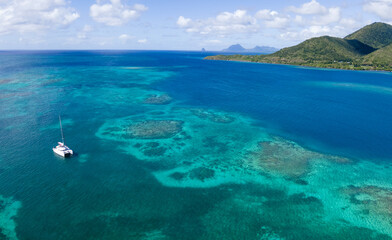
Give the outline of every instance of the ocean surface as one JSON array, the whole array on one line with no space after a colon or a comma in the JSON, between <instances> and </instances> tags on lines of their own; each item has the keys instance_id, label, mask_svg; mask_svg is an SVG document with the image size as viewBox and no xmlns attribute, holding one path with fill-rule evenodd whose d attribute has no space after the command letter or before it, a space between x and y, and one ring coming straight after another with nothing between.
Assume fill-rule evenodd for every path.
<instances>
[{"instance_id":1,"label":"ocean surface","mask_svg":"<svg viewBox=\"0 0 392 240\"><path fill-rule=\"evenodd\" d=\"M202 60L213 53L157 51L15 51L0 53L0 239L245 239L334 239L392 239L392 74L384 72L343 71L278 65ZM76 152L73 157L65 159L55 156L51 148L61 140L58 115L62 118L66 144Z\"/></svg>"}]
</instances>

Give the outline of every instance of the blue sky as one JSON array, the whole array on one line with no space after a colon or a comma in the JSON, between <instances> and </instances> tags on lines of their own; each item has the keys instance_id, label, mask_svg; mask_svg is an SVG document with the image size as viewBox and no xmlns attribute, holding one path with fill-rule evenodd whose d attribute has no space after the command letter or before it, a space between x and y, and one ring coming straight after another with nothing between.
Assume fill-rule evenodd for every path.
<instances>
[{"instance_id":1,"label":"blue sky","mask_svg":"<svg viewBox=\"0 0 392 240\"><path fill-rule=\"evenodd\" d=\"M197 50L204 48L208 50L220 50L238 42L248 49L258 45L266 45L280 48L294 45L308 38L325 35L342 37L370 23L377 21L392 23L392 0L353 0L349 1L323 0L289 0L285 1L241 0L201 0L195 1L161 0L34 0L0 0L0 49L134 49Z\"/></svg>"}]
</instances>

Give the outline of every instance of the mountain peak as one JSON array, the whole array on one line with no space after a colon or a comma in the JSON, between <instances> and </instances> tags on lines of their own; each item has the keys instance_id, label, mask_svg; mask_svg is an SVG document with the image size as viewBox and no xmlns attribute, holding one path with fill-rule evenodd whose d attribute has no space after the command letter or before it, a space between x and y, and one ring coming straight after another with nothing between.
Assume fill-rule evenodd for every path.
<instances>
[{"instance_id":1,"label":"mountain peak","mask_svg":"<svg viewBox=\"0 0 392 240\"><path fill-rule=\"evenodd\" d=\"M381 48L386 46L392 43L392 25L380 22L376 22L362 28L355 32L345 37L345 39L350 40L357 40L374 48Z\"/></svg>"},{"instance_id":2,"label":"mountain peak","mask_svg":"<svg viewBox=\"0 0 392 240\"><path fill-rule=\"evenodd\" d=\"M266 54L273 53L279 50L273 47L265 46L257 46L251 49L246 49L239 44L234 44L236 45L231 45L229 48L221 50L227 52L240 52L257 53L262 53Z\"/></svg>"},{"instance_id":3,"label":"mountain peak","mask_svg":"<svg viewBox=\"0 0 392 240\"><path fill-rule=\"evenodd\" d=\"M381 70L392 71L392 25L384 23L377 22L366 26L351 34L344 38L325 36L317 37L306 40L299 44L291 47L284 48L272 54L266 55L255 55L245 54L209 56L205 59L222 60L229 60L272 63L298 65L320 67L360 70Z\"/></svg>"},{"instance_id":4,"label":"mountain peak","mask_svg":"<svg viewBox=\"0 0 392 240\"><path fill-rule=\"evenodd\" d=\"M382 22L375 22L366 26L389 26L387 25L391 26L389 24Z\"/></svg>"},{"instance_id":5,"label":"mountain peak","mask_svg":"<svg viewBox=\"0 0 392 240\"><path fill-rule=\"evenodd\" d=\"M244 48L239 44L236 44L232 45L228 48L221 51L237 52L240 52L245 50L245 48Z\"/></svg>"}]
</instances>

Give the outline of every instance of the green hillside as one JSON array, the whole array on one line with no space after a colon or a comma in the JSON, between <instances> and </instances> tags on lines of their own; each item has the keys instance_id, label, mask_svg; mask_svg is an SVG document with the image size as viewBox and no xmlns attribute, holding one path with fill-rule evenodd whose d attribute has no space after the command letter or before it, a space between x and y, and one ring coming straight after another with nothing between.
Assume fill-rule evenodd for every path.
<instances>
[{"instance_id":1,"label":"green hillside","mask_svg":"<svg viewBox=\"0 0 392 240\"><path fill-rule=\"evenodd\" d=\"M326 36L309 39L293 47L284 48L277 52L269 55L222 55L205 57L206 59L215 60L247 61L252 62L273 63L308 66L332 68L362 70L383 70L392 71L392 43L383 48L377 49L363 42L371 43L374 46L384 46L385 43L392 42L392 26L384 23L374 23L359 30L343 39L339 38Z\"/></svg>"},{"instance_id":2,"label":"green hillside","mask_svg":"<svg viewBox=\"0 0 392 240\"><path fill-rule=\"evenodd\" d=\"M379 22L377 22L366 26L355 32L345 37L345 39L350 40L357 40L370 46L374 48L381 48L386 46L392 43L392 27L391 25Z\"/></svg>"},{"instance_id":3,"label":"green hillside","mask_svg":"<svg viewBox=\"0 0 392 240\"><path fill-rule=\"evenodd\" d=\"M302 65L320 67L326 67L347 68L355 62L360 62L361 57L374 51L375 49L356 40L348 40L326 36L307 40L300 44L292 47L282 49L275 53L268 55L236 55L226 56L222 55L209 57L205 59L224 60L249 61L254 62L275 63L297 65Z\"/></svg>"},{"instance_id":4,"label":"green hillside","mask_svg":"<svg viewBox=\"0 0 392 240\"><path fill-rule=\"evenodd\" d=\"M386 70L392 68L392 44L389 45L371 53L363 57L363 64L366 65L376 65L378 69L385 68Z\"/></svg>"},{"instance_id":5,"label":"green hillside","mask_svg":"<svg viewBox=\"0 0 392 240\"><path fill-rule=\"evenodd\" d=\"M356 40L347 40L325 36L323 37L313 38L293 47L283 49L271 55L261 56L264 60L273 62L278 60L284 63L301 63L305 62L310 63L316 63L351 62L361 57L374 51L375 49Z\"/></svg>"}]
</instances>

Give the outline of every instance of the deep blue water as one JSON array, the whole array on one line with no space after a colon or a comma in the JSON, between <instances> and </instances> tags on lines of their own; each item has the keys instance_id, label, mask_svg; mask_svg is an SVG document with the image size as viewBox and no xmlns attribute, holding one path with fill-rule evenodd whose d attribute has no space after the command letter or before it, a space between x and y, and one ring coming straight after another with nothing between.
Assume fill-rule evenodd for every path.
<instances>
[{"instance_id":1,"label":"deep blue water","mask_svg":"<svg viewBox=\"0 0 392 240\"><path fill-rule=\"evenodd\" d=\"M172 80L159 83L157 87L166 91L191 105L210 106L229 111L240 112L259 120L274 129L295 139L311 146L316 143L328 148L332 151L342 151L348 154L353 154L357 157L392 159L392 130L391 126L392 116L392 74L386 73L309 69L289 66L215 61L200 61L201 57L194 53L188 53L189 58L181 59L181 64L193 66L181 70L181 75ZM312 83L349 83L369 85L385 88L378 91L362 90L352 86L342 87L329 87L317 86ZM163 62L175 64L183 53L179 53L169 56L174 58L164 57Z\"/></svg>"},{"instance_id":2,"label":"deep blue water","mask_svg":"<svg viewBox=\"0 0 392 240\"><path fill-rule=\"evenodd\" d=\"M213 226L214 214L237 194L250 194L254 200L261 196L268 196L270 206L277 211L276 216L271 212L261 218L240 208L230 209L221 219L229 222L227 228L236 227L236 220L250 229L226 229L227 233L253 240L261 228L273 237L277 234L286 239L317 239L330 235L344 239L346 234L364 231L362 236L369 236L368 229L360 224L351 229L337 233L330 229L317 231L317 225L299 228L304 222L297 222L290 228L279 225L290 207L306 203L314 209L328 201L301 197L265 186L224 184L210 188L170 187L156 180L153 172L170 169L176 164L163 161L139 161L138 155L117 149L125 142L100 138L99 130L105 123L129 116L142 117L152 111L165 111L176 119L181 120L176 108L200 108L237 114L254 120L252 127L260 127L272 135L277 135L317 152L331 154L372 163L390 164L392 160L392 73L331 70L278 65L202 60L206 56L216 53L157 51L19 51L0 53L0 195L22 205L3 204L3 208L16 210L14 215L0 214L0 226L4 237L26 239L157 239L163 235L169 239L214 239L220 231L211 230L205 219L210 219ZM75 157L65 161L54 156L50 149L59 139L58 114L62 114L67 142L77 153ZM155 106L148 110L139 99L156 92L164 92L172 97L171 109ZM288 200L280 205L275 201L282 198ZM249 131L244 129L243 135L249 135ZM390 181L381 185L389 187ZM184 153L183 160L190 157Z\"/></svg>"}]
</instances>

